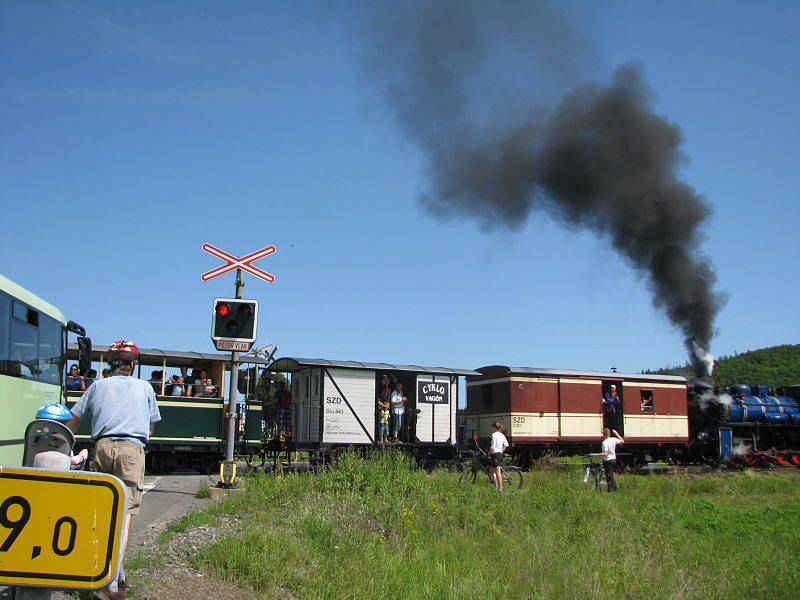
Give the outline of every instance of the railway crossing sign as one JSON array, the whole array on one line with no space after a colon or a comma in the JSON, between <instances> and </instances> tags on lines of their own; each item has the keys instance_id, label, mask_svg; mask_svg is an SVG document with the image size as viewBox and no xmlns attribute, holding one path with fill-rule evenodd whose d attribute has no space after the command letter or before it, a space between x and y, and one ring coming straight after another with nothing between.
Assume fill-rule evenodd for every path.
<instances>
[{"instance_id":1,"label":"railway crossing sign","mask_svg":"<svg viewBox=\"0 0 800 600\"><path fill-rule=\"evenodd\" d=\"M62 472L0 466L0 585L52 587L91 590L105 587L117 576L120 565L120 544L126 506L126 488L119 479L111 475L84 471Z\"/></svg>"},{"instance_id":2,"label":"railway crossing sign","mask_svg":"<svg viewBox=\"0 0 800 600\"><path fill-rule=\"evenodd\" d=\"M241 292L244 285L241 272L246 272L268 283L275 282L275 276L253 265L255 261L277 252L275 246L271 245L241 257L237 257L205 242L201 249L226 263L201 275L201 280L206 281L232 271L236 270L235 297L231 299L217 298L214 302L214 312L212 316L212 339L217 350L231 350L231 376L229 380L229 388L226 433L226 454L225 462L221 464L219 485L226 487L233 487L236 470L234 460L234 440L236 432L236 413L234 409L236 393L236 385L238 365L238 352L250 350L256 338L258 302L254 300L242 300Z\"/></svg>"},{"instance_id":3,"label":"railway crossing sign","mask_svg":"<svg viewBox=\"0 0 800 600\"><path fill-rule=\"evenodd\" d=\"M234 256L208 243L204 243L201 249L227 263L201 275L201 280L204 282L234 270L239 269L248 273L268 283L273 283L275 280L275 276L251 264L255 261L268 256L276 252L275 246L271 245L241 257Z\"/></svg>"}]
</instances>

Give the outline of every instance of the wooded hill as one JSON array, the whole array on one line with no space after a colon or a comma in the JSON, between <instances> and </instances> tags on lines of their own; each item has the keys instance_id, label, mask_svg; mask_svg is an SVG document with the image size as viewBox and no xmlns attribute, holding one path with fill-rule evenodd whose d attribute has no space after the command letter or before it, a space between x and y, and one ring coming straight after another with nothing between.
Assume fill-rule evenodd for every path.
<instances>
[{"instance_id":1,"label":"wooded hill","mask_svg":"<svg viewBox=\"0 0 800 600\"><path fill-rule=\"evenodd\" d=\"M796 384L800 384L800 344L776 346L719 357L714 370L714 384L719 387L723 387L738 383L754 385L767 385L771 387L778 387ZM669 367L643 372L650 374L680 375L692 380L694 372L688 363L681 366Z\"/></svg>"}]
</instances>

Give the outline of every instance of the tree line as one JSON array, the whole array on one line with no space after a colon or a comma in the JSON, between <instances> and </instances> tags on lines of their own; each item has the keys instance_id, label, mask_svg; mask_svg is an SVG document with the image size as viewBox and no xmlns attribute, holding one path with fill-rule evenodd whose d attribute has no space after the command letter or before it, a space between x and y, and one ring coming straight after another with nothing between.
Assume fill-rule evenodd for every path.
<instances>
[{"instance_id":1,"label":"tree line","mask_svg":"<svg viewBox=\"0 0 800 600\"><path fill-rule=\"evenodd\" d=\"M800 344L787 344L727 355L720 356L715 366L713 376L714 386L723 387L738 383L776 387L800 384ZM655 370L644 370L644 374L680 375L689 379L693 379L693 368L687 363L682 365L665 367Z\"/></svg>"}]
</instances>

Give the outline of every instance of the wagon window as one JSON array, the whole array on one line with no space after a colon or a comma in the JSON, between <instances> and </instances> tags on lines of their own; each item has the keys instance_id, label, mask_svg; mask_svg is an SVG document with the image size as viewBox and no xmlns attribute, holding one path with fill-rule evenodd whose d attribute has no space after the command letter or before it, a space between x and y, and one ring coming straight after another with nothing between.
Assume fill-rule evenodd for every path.
<instances>
[{"instance_id":1,"label":"wagon window","mask_svg":"<svg viewBox=\"0 0 800 600\"><path fill-rule=\"evenodd\" d=\"M641 396L640 403L641 412L646 413L653 413L653 394L652 390L641 390L640 393Z\"/></svg>"}]
</instances>

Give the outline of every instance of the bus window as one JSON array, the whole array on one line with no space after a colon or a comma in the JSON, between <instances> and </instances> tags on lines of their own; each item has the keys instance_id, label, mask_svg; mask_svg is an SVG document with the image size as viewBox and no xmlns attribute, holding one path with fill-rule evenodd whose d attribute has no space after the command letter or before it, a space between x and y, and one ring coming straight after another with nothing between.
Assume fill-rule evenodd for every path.
<instances>
[{"instance_id":1,"label":"bus window","mask_svg":"<svg viewBox=\"0 0 800 600\"><path fill-rule=\"evenodd\" d=\"M10 374L28 379L37 379L38 365L37 352L38 339L36 323L38 325L38 314L21 303L13 301L13 316L10 327Z\"/></svg>"},{"instance_id":2,"label":"bus window","mask_svg":"<svg viewBox=\"0 0 800 600\"><path fill-rule=\"evenodd\" d=\"M59 385L61 379L63 332L62 326L57 320L45 315L40 315L39 328L39 346L38 359L39 381Z\"/></svg>"},{"instance_id":3,"label":"bus window","mask_svg":"<svg viewBox=\"0 0 800 600\"><path fill-rule=\"evenodd\" d=\"M0 374L9 374L9 333L11 314L11 298L4 293L0 293Z\"/></svg>"},{"instance_id":4,"label":"bus window","mask_svg":"<svg viewBox=\"0 0 800 600\"><path fill-rule=\"evenodd\" d=\"M20 302L15 301L7 295L0 293L0 373L56 385L60 385L63 355L64 331L60 322L31 308Z\"/></svg>"}]
</instances>

